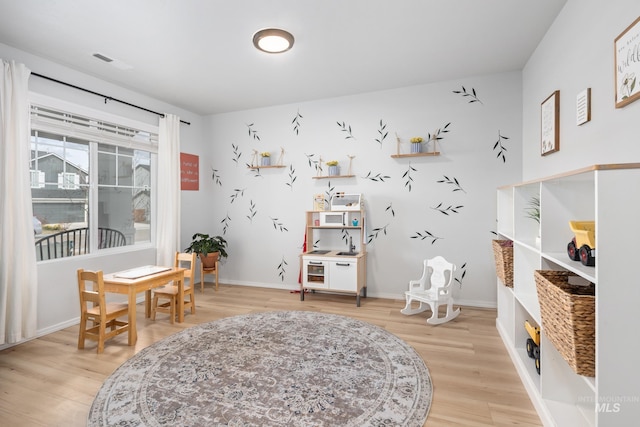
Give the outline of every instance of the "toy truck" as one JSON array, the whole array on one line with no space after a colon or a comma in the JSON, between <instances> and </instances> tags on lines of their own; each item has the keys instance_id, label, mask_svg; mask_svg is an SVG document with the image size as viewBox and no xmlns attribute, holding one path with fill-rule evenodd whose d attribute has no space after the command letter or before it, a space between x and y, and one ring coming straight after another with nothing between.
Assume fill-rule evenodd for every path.
<instances>
[{"instance_id":1,"label":"toy truck","mask_svg":"<svg viewBox=\"0 0 640 427\"><path fill-rule=\"evenodd\" d=\"M586 266L595 266L595 260L596 256L595 249L595 221L569 221L569 225L574 234L574 237L567 247L568 256L575 261L581 261L582 264Z\"/></svg>"},{"instance_id":2,"label":"toy truck","mask_svg":"<svg viewBox=\"0 0 640 427\"><path fill-rule=\"evenodd\" d=\"M526 345L527 354L529 357L534 359L536 371L539 375L540 373L540 328L533 326L527 319L524 323L525 328L529 335L529 338L527 338Z\"/></svg>"}]
</instances>

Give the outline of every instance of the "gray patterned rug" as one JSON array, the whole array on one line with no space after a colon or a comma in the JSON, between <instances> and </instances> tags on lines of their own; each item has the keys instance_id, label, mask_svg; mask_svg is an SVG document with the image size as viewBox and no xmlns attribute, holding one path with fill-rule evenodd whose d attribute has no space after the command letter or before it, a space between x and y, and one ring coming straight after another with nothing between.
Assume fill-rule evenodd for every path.
<instances>
[{"instance_id":1,"label":"gray patterned rug","mask_svg":"<svg viewBox=\"0 0 640 427\"><path fill-rule=\"evenodd\" d=\"M428 371L422 359L407 343L379 327L347 317L313 312L285 311L258 313L231 317L192 327L168 337L144 349L122 365L106 380L93 402L88 419L88 426L305 426L423 426L431 404L432 386Z\"/></svg>"}]
</instances>

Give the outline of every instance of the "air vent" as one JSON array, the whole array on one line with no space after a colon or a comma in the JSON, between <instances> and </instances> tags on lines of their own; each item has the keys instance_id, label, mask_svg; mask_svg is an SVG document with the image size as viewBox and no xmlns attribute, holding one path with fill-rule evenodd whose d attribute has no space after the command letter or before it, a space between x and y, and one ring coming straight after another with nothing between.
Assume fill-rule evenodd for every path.
<instances>
[{"instance_id":1,"label":"air vent","mask_svg":"<svg viewBox=\"0 0 640 427\"><path fill-rule=\"evenodd\" d=\"M94 53L93 56L105 62L109 63L113 61L113 59L99 53Z\"/></svg>"}]
</instances>

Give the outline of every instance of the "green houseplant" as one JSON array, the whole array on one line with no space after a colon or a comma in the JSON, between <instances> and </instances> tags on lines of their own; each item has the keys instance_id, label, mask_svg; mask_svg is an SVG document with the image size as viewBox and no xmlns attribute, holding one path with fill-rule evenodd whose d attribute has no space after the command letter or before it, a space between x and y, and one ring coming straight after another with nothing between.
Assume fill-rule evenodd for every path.
<instances>
[{"instance_id":1,"label":"green houseplant","mask_svg":"<svg viewBox=\"0 0 640 427\"><path fill-rule=\"evenodd\" d=\"M198 254L205 268L211 268L215 266L215 262L220 258L224 258L228 256L226 249L227 249L227 242L222 236L210 236L207 234L197 233L192 236L192 242L184 251L190 253L194 252Z\"/></svg>"},{"instance_id":2,"label":"green houseplant","mask_svg":"<svg viewBox=\"0 0 640 427\"><path fill-rule=\"evenodd\" d=\"M534 220L540 225L540 198L537 196L532 196L529 201L527 207L525 207L525 212L527 217Z\"/></svg>"},{"instance_id":3,"label":"green houseplant","mask_svg":"<svg viewBox=\"0 0 640 427\"><path fill-rule=\"evenodd\" d=\"M537 235L535 239L537 247L540 247L541 232L540 225L541 227L540 220L540 197L536 195L537 196L531 196L528 203L524 210L525 210L526 217L532 219L537 222L538 228Z\"/></svg>"}]
</instances>

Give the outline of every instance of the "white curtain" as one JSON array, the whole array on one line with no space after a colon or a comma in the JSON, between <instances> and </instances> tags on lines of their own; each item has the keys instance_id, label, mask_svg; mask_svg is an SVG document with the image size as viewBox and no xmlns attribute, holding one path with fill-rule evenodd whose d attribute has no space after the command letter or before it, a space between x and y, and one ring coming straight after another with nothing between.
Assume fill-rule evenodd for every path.
<instances>
[{"instance_id":1,"label":"white curtain","mask_svg":"<svg viewBox=\"0 0 640 427\"><path fill-rule=\"evenodd\" d=\"M159 129L158 165L157 170L157 218L156 222L157 238L157 255L156 259L157 265L172 266L175 259L175 252L180 250L180 175L180 118L174 115L166 114L160 120Z\"/></svg>"},{"instance_id":2,"label":"white curtain","mask_svg":"<svg viewBox=\"0 0 640 427\"><path fill-rule=\"evenodd\" d=\"M0 59L3 68L0 74L0 244L0 344L14 343L36 336L37 297L37 275L35 247L29 165L30 161L30 127L28 93L28 82L30 71L24 64L18 64Z\"/></svg>"}]
</instances>

